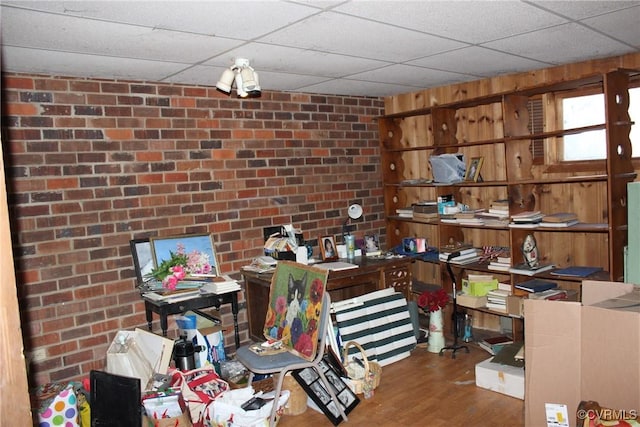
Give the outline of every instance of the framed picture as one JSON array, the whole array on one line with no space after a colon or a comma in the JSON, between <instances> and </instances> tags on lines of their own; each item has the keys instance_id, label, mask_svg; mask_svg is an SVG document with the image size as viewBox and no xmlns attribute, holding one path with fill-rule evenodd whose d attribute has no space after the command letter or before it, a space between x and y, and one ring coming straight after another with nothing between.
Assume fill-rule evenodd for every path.
<instances>
[{"instance_id":1,"label":"framed picture","mask_svg":"<svg viewBox=\"0 0 640 427\"><path fill-rule=\"evenodd\" d=\"M186 255L188 259L186 267L187 274L204 274L213 276L217 276L219 273L216 250L215 251L211 234L195 234L191 235L185 235L166 237L151 238L150 240L154 264L155 269L165 261L169 261L177 255Z\"/></svg>"},{"instance_id":2,"label":"framed picture","mask_svg":"<svg viewBox=\"0 0 640 427\"><path fill-rule=\"evenodd\" d=\"M407 237L402 239L404 253L410 254L417 253L417 247L416 238L411 237Z\"/></svg>"},{"instance_id":3,"label":"framed picture","mask_svg":"<svg viewBox=\"0 0 640 427\"><path fill-rule=\"evenodd\" d=\"M149 275L154 267L154 260L151 248L151 244L149 238L145 238L141 239L132 239L130 242L130 247L134 265L138 286L152 279Z\"/></svg>"},{"instance_id":4,"label":"framed picture","mask_svg":"<svg viewBox=\"0 0 640 427\"><path fill-rule=\"evenodd\" d=\"M264 337L268 340L280 341L283 348L307 360L313 360L317 352L324 349L318 349L318 341L319 327L324 301L324 295L328 274L327 270L290 261L283 260L278 262L275 272L272 277L263 331Z\"/></svg>"},{"instance_id":5,"label":"framed picture","mask_svg":"<svg viewBox=\"0 0 640 427\"><path fill-rule=\"evenodd\" d=\"M322 257L322 261L334 260L338 259L338 255L335 240L333 236L321 236L319 239L319 244Z\"/></svg>"},{"instance_id":6,"label":"framed picture","mask_svg":"<svg viewBox=\"0 0 640 427\"><path fill-rule=\"evenodd\" d=\"M480 176L480 172L483 162L483 157L473 157L470 161L469 165L466 172L465 181L469 181L478 182Z\"/></svg>"},{"instance_id":7,"label":"framed picture","mask_svg":"<svg viewBox=\"0 0 640 427\"><path fill-rule=\"evenodd\" d=\"M331 394L326 388L324 383L321 379L320 374L310 367L292 372L293 377L299 382L308 395L334 425L338 425L342 420L342 416L339 409L341 407L346 415L356 407L360 400L357 396L342 379L330 360L326 356L319 362L319 366L331 389ZM336 399L332 398L332 392Z\"/></svg>"}]
</instances>

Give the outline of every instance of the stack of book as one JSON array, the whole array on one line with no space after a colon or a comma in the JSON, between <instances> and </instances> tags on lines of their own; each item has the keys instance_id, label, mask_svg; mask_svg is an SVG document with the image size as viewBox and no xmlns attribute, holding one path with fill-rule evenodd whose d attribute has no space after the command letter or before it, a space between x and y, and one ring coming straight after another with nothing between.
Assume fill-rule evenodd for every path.
<instances>
[{"instance_id":1,"label":"stack of book","mask_svg":"<svg viewBox=\"0 0 640 427\"><path fill-rule=\"evenodd\" d=\"M552 264L539 264L535 267L531 267L525 263L521 263L511 267L510 267L508 271L513 274L517 274L531 276L545 271L552 270L555 266Z\"/></svg>"},{"instance_id":2,"label":"stack of book","mask_svg":"<svg viewBox=\"0 0 640 427\"><path fill-rule=\"evenodd\" d=\"M489 270L496 271L509 272L511 265L511 258L507 253L503 256L499 256L489 262L488 267Z\"/></svg>"},{"instance_id":3,"label":"stack of book","mask_svg":"<svg viewBox=\"0 0 640 427\"><path fill-rule=\"evenodd\" d=\"M527 211L511 215L511 222L509 223L509 227L516 228L534 228L538 227L544 216L540 211Z\"/></svg>"},{"instance_id":4,"label":"stack of book","mask_svg":"<svg viewBox=\"0 0 640 427\"><path fill-rule=\"evenodd\" d=\"M509 217L509 203L508 199L502 199L498 200L494 200L491 204L489 209L487 213L495 215L499 217Z\"/></svg>"},{"instance_id":5,"label":"stack of book","mask_svg":"<svg viewBox=\"0 0 640 427\"><path fill-rule=\"evenodd\" d=\"M192 299L197 297L201 295L201 291L198 287L198 289L186 289L170 291L166 290L162 291L150 292L143 293L143 297L153 301L160 301L168 303L172 303Z\"/></svg>"},{"instance_id":6,"label":"stack of book","mask_svg":"<svg viewBox=\"0 0 640 427\"><path fill-rule=\"evenodd\" d=\"M484 225L489 226L503 227L508 225L509 221L509 202L505 199L492 201L489 208L489 209L483 212L478 213L476 216L484 221Z\"/></svg>"},{"instance_id":7,"label":"stack of book","mask_svg":"<svg viewBox=\"0 0 640 427\"><path fill-rule=\"evenodd\" d=\"M565 212L556 213L545 215L539 225L545 227L569 227L578 223L578 218L575 213Z\"/></svg>"},{"instance_id":8,"label":"stack of book","mask_svg":"<svg viewBox=\"0 0 640 427\"><path fill-rule=\"evenodd\" d=\"M557 288L557 283L546 280L540 279L532 279L524 282L518 283L515 286L515 288L528 292L532 294L541 292Z\"/></svg>"},{"instance_id":9,"label":"stack of book","mask_svg":"<svg viewBox=\"0 0 640 427\"><path fill-rule=\"evenodd\" d=\"M407 207L409 208L398 208L396 209L396 213L399 217L408 218L413 218L413 208L411 207Z\"/></svg>"},{"instance_id":10,"label":"stack of book","mask_svg":"<svg viewBox=\"0 0 640 427\"><path fill-rule=\"evenodd\" d=\"M433 219L438 218L438 206L437 201L422 201L412 205L414 219L429 220Z\"/></svg>"},{"instance_id":11,"label":"stack of book","mask_svg":"<svg viewBox=\"0 0 640 427\"><path fill-rule=\"evenodd\" d=\"M507 311L507 296L511 295L511 291L506 290L502 289L495 289L487 292L487 303L486 308L504 313L508 312Z\"/></svg>"},{"instance_id":12,"label":"stack of book","mask_svg":"<svg viewBox=\"0 0 640 427\"><path fill-rule=\"evenodd\" d=\"M485 211L482 209L466 209L468 210L463 210L458 213L454 214L454 218L456 219L457 223L464 225L483 225L484 223L483 219L477 215Z\"/></svg>"},{"instance_id":13,"label":"stack of book","mask_svg":"<svg viewBox=\"0 0 640 427\"><path fill-rule=\"evenodd\" d=\"M233 279L227 275L212 277L211 280L203 285L200 289L201 293L207 293L222 294L237 291L241 289L239 282Z\"/></svg>"},{"instance_id":14,"label":"stack of book","mask_svg":"<svg viewBox=\"0 0 640 427\"><path fill-rule=\"evenodd\" d=\"M478 345L492 355L496 355L505 345L513 343L513 339L505 335L500 335L498 336L490 337L483 339L485 340L478 341Z\"/></svg>"},{"instance_id":15,"label":"stack of book","mask_svg":"<svg viewBox=\"0 0 640 427\"><path fill-rule=\"evenodd\" d=\"M445 262L449 261L453 264L467 264L475 262L480 259L480 252L478 249L471 247L473 248L468 248L450 252L446 252L440 251L439 256L439 260ZM449 260L450 254L456 252L460 252L460 254L454 257Z\"/></svg>"}]
</instances>

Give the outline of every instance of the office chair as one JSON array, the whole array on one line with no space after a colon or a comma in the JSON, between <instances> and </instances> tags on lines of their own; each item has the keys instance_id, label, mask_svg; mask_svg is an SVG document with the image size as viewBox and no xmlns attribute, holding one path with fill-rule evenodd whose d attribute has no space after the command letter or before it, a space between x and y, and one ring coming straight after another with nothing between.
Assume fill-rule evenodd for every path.
<instances>
[{"instance_id":1,"label":"office chair","mask_svg":"<svg viewBox=\"0 0 640 427\"><path fill-rule=\"evenodd\" d=\"M318 337L319 341L315 356L311 361L307 360L288 351L283 352L271 355L259 355L249 349L250 346L244 346L237 350L236 357L250 372L249 384L251 384L254 374L273 374L276 379L274 386L275 390L275 397L270 417L270 426L274 426L276 417L277 407L276 402L281 392L283 383L286 373L290 371L312 367L319 375L324 386L331 396L334 401L339 402L319 364L323 357L326 346L326 341L330 316L330 308L331 304L329 294L325 291L323 297L323 301L318 332ZM341 405L337 405L344 421L347 421L347 416Z\"/></svg>"}]
</instances>

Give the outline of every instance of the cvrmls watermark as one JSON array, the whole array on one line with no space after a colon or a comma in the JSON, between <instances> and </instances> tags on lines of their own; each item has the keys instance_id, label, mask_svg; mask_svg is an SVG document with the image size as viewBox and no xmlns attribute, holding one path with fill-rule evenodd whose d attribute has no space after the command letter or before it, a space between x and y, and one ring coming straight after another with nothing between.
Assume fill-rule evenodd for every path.
<instances>
[{"instance_id":1,"label":"cvrmls watermark","mask_svg":"<svg viewBox=\"0 0 640 427\"><path fill-rule=\"evenodd\" d=\"M612 420L622 420L635 419L638 415L638 410L634 409L631 410L621 409L599 408L601 409L578 409L577 414L578 419L589 419Z\"/></svg>"}]
</instances>

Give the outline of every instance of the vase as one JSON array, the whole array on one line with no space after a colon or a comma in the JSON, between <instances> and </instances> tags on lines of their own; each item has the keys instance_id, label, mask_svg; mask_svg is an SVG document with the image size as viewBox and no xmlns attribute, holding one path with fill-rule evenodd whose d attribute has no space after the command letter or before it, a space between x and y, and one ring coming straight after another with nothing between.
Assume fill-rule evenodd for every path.
<instances>
[{"instance_id":1,"label":"vase","mask_svg":"<svg viewBox=\"0 0 640 427\"><path fill-rule=\"evenodd\" d=\"M429 319L429 333L427 351L434 353L439 353L445 345L445 340L443 332L443 320L442 309L435 310L437 311L430 312Z\"/></svg>"}]
</instances>

